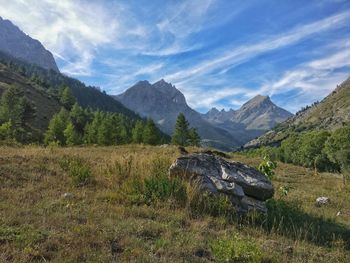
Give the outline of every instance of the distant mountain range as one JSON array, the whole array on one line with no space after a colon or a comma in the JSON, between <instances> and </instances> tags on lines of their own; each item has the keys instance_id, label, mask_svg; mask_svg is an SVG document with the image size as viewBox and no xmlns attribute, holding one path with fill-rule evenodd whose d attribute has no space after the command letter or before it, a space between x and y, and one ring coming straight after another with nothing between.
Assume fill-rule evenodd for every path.
<instances>
[{"instance_id":1,"label":"distant mountain range","mask_svg":"<svg viewBox=\"0 0 350 263\"><path fill-rule=\"evenodd\" d=\"M34 126L39 129L45 129L51 116L59 109L60 105L55 96L50 95L49 89L57 89L63 86L69 86L81 106L106 111L123 113L131 118L138 119L138 114L143 117L152 118L164 133L171 135L179 112L184 113L191 126L196 128L201 136L203 145L210 146L224 150L231 150L239 147L251 140L261 135L281 122L292 116L289 112L277 106L267 97L259 95L247 102L239 110L220 111L214 108L204 115L189 107L183 94L171 84L163 80L151 84L147 81L140 81L122 94L112 97L100 91L94 87L87 87L82 82L59 73L59 70L51 53L38 41L27 35L9 21L0 18L0 95L10 85L15 83L24 89L27 95L40 109Z\"/></svg>"},{"instance_id":2,"label":"distant mountain range","mask_svg":"<svg viewBox=\"0 0 350 263\"><path fill-rule=\"evenodd\" d=\"M140 81L120 95L114 97L128 108L136 112L144 117L149 117L153 119L165 133L171 135L176 121L177 116L181 111L185 115L191 126L197 129L205 144L215 147L228 150L233 148L237 148L250 140L266 132L277 124L292 116L289 112L273 104L269 97L257 96L243 105L239 110L221 111L214 108L205 114L201 114L189 107L183 94L171 84L161 80L151 85L148 81Z\"/></svg>"},{"instance_id":3,"label":"distant mountain range","mask_svg":"<svg viewBox=\"0 0 350 263\"><path fill-rule=\"evenodd\" d=\"M280 124L270 131L260 137L249 142L244 146L247 148L254 147L258 147L262 145L279 145L281 141L288 137L291 133L322 129L331 130L344 126L350 122L350 78L348 78L332 92L320 102L304 108L298 112L297 112L295 116Z\"/></svg>"},{"instance_id":4,"label":"distant mountain range","mask_svg":"<svg viewBox=\"0 0 350 263\"><path fill-rule=\"evenodd\" d=\"M27 35L23 32L9 20L5 20L0 17L0 51L4 52L14 57L22 60L39 66L45 69L52 70L59 72L59 70L57 66L53 56L50 51L46 50L42 44L37 40L33 39Z\"/></svg>"},{"instance_id":5,"label":"distant mountain range","mask_svg":"<svg viewBox=\"0 0 350 263\"><path fill-rule=\"evenodd\" d=\"M215 108L212 109L202 116L206 120L212 124L227 131L239 140L241 144L243 144L252 139L263 134L264 133L290 117L294 115L293 114L275 105L268 96L258 95L242 105L241 109L235 110L230 109L229 111L222 110L220 111Z\"/></svg>"}]
</instances>

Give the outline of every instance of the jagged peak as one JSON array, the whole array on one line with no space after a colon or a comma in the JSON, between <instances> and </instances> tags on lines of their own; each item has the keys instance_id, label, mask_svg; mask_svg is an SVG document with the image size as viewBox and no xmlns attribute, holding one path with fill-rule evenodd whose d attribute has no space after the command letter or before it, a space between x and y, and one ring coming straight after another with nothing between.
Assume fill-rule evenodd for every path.
<instances>
[{"instance_id":1,"label":"jagged peak","mask_svg":"<svg viewBox=\"0 0 350 263\"><path fill-rule=\"evenodd\" d=\"M251 107L260 106L258 105L267 104L273 104L269 96L265 96L258 94L260 95L257 95L242 105L242 108Z\"/></svg>"}]
</instances>

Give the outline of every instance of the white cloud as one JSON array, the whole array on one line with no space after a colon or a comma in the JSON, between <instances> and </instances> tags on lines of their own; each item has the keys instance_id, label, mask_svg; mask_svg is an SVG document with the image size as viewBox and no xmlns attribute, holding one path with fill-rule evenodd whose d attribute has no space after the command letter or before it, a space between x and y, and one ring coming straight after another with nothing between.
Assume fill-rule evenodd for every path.
<instances>
[{"instance_id":1,"label":"white cloud","mask_svg":"<svg viewBox=\"0 0 350 263\"><path fill-rule=\"evenodd\" d=\"M0 15L18 25L21 29L32 37L39 40L58 58L70 62L60 70L64 72L77 75L89 75L91 72L90 66L95 55L95 49L102 45L112 42L115 36L115 32L119 30L119 26L118 21L112 17L109 11L101 5L88 1L53 0L31 1L16 1L0 0L0 5L7 8L0 8Z\"/></svg>"},{"instance_id":2,"label":"white cloud","mask_svg":"<svg viewBox=\"0 0 350 263\"><path fill-rule=\"evenodd\" d=\"M316 33L324 31L333 28L341 26L349 22L350 12L346 12L340 13L312 23L300 26L281 35L274 36L255 44L241 46L232 48L228 51L225 51L230 48L226 48L221 54L216 54L214 58L211 56L205 60L186 69L168 75L166 78L175 83L181 81L183 82L195 78L199 78L216 70L221 70L221 73L225 73L229 69L242 63L258 55L296 43Z\"/></svg>"}]
</instances>

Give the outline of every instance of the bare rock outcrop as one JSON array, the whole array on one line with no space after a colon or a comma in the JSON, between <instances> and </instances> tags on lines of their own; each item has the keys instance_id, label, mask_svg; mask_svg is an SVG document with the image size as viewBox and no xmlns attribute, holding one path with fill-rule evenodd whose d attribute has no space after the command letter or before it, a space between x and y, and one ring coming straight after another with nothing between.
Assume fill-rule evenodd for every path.
<instances>
[{"instance_id":1,"label":"bare rock outcrop","mask_svg":"<svg viewBox=\"0 0 350 263\"><path fill-rule=\"evenodd\" d=\"M184 178L188 178L191 182L196 182L201 191L207 191L213 194L223 194L228 196L238 213L246 213L251 210L255 210L264 213L268 212L264 201L272 197L274 193L274 189L271 181L256 169L236 161L228 161L211 153L193 153L177 158L171 166L169 170L170 176L179 176Z\"/></svg>"}]
</instances>

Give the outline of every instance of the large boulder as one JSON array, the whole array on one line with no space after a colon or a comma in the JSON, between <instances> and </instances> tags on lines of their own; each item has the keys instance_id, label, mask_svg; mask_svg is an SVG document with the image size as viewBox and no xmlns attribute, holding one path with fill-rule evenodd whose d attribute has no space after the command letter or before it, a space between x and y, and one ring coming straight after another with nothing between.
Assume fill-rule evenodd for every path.
<instances>
[{"instance_id":1,"label":"large boulder","mask_svg":"<svg viewBox=\"0 0 350 263\"><path fill-rule=\"evenodd\" d=\"M239 212L247 212L253 209L265 213L266 211L265 201L273 196L274 192L273 186L268 178L254 168L235 161L228 161L217 156L211 153L195 153L182 156L176 159L169 169L170 176L178 176L187 178L192 182L197 182L200 190L210 192L214 194L223 194L228 196Z\"/></svg>"}]
</instances>

